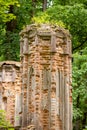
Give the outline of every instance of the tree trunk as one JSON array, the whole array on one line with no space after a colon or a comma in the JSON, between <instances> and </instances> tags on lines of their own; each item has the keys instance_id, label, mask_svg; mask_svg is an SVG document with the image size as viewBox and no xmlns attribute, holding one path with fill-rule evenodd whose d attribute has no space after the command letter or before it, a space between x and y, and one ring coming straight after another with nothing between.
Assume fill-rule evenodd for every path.
<instances>
[{"instance_id":1,"label":"tree trunk","mask_svg":"<svg viewBox=\"0 0 87 130\"><path fill-rule=\"evenodd\" d=\"M6 25L6 30L8 34L8 31L13 32L14 29L16 29L16 22L17 24L16 19L14 19L12 20L7 22ZM15 14L14 13L14 6L12 5L10 5L9 9L9 13Z\"/></svg>"},{"instance_id":2,"label":"tree trunk","mask_svg":"<svg viewBox=\"0 0 87 130\"><path fill-rule=\"evenodd\" d=\"M47 8L47 0L43 0L43 10L44 12Z\"/></svg>"},{"instance_id":3,"label":"tree trunk","mask_svg":"<svg viewBox=\"0 0 87 130\"><path fill-rule=\"evenodd\" d=\"M36 5L37 0L36 2L36 0L32 0L32 7L31 14L31 18L35 15Z\"/></svg>"}]
</instances>

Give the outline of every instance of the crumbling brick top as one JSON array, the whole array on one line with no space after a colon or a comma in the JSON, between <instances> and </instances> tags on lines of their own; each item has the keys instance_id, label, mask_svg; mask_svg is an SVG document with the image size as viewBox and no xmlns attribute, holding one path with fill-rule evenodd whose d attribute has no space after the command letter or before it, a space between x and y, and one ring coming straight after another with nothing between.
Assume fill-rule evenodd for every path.
<instances>
[{"instance_id":1,"label":"crumbling brick top","mask_svg":"<svg viewBox=\"0 0 87 130\"><path fill-rule=\"evenodd\" d=\"M28 37L31 38L35 36L36 34L42 36L40 35L44 35L47 36L45 35L51 36L51 35L54 31L56 34L55 35L59 37L67 38L67 37L71 38L71 36L68 30L65 29L61 27L53 25L49 25L45 24L39 25L34 24L26 26L26 28L20 32L20 36L22 36L22 37L26 34L28 34Z\"/></svg>"},{"instance_id":2,"label":"crumbling brick top","mask_svg":"<svg viewBox=\"0 0 87 130\"><path fill-rule=\"evenodd\" d=\"M15 65L15 66L20 68L20 64L21 66L20 62L12 61L3 61L1 62L0 63L0 68L4 65Z\"/></svg>"}]
</instances>

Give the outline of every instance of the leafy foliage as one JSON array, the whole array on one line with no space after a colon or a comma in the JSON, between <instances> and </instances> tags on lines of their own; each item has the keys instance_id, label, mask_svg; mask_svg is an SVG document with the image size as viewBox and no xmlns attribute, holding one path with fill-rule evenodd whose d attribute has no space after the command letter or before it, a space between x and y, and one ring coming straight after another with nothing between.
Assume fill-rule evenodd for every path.
<instances>
[{"instance_id":1,"label":"leafy foliage","mask_svg":"<svg viewBox=\"0 0 87 130\"><path fill-rule=\"evenodd\" d=\"M84 122L85 124L86 122L87 124L86 119L85 120L85 122L82 121L84 121L84 117L85 119L86 117L87 109L87 93L86 95L87 91L87 47L84 49L79 53L78 52L73 55L74 60L73 63L73 109L74 107L73 112L74 110L73 114L74 118L74 122L79 119L80 120L83 122L83 124L84 127Z\"/></svg>"},{"instance_id":2,"label":"leafy foliage","mask_svg":"<svg viewBox=\"0 0 87 130\"><path fill-rule=\"evenodd\" d=\"M7 1L0 0L0 19L1 21L0 22L6 22L16 18L17 17L13 14L9 12L9 9L10 5L20 6L18 2L18 0L5 0Z\"/></svg>"},{"instance_id":3,"label":"leafy foliage","mask_svg":"<svg viewBox=\"0 0 87 130\"><path fill-rule=\"evenodd\" d=\"M11 128L8 127L12 127L11 126L10 122L6 120L6 112L4 110L0 110L0 128L8 128L8 130L13 130L15 129Z\"/></svg>"},{"instance_id":4,"label":"leafy foliage","mask_svg":"<svg viewBox=\"0 0 87 130\"><path fill-rule=\"evenodd\" d=\"M17 44L18 42L16 41L20 40L18 38L18 34L16 30L16 33L12 32L14 33L9 32L11 31L7 32L7 24L9 23L10 28L12 28L11 23L11 22L15 21L16 20L16 16L14 12L13 14L13 8L11 7L15 7L19 8L20 6L19 2L17 1L19 0L5 0L7 1L0 0L0 31L1 29L0 34L0 50L1 48L0 55L0 60L10 60L8 59L18 60L19 58L19 52L18 54L19 49L19 45ZM13 26L14 29L14 24ZM15 23L12 23L13 24Z\"/></svg>"},{"instance_id":5,"label":"leafy foliage","mask_svg":"<svg viewBox=\"0 0 87 130\"><path fill-rule=\"evenodd\" d=\"M37 24L43 24L41 23L46 24L57 25L61 27L64 27L65 29L65 25L64 24L61 20L57 21L59 20L50 19L50 17L45 11L44 16L42 12L42 16L40 12L40 18L39 16L35 17L32 18L32 22L36 23Z\"/></svg>"}]
</instances>

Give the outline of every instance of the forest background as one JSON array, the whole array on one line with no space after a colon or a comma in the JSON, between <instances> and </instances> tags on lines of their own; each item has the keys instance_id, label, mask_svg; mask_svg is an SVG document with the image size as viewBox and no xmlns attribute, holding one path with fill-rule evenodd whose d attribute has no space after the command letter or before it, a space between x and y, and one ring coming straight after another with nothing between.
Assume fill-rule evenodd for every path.
<instances>
[{"instance_id":1,"label":"forest background","mask_svg":"<svg viewBox=\"0 0 87 130\"><path fill-rule=\"evenodd\" d=\"M73 89L73 130L86 130L87 126L87 0L0 0L0 61L7 60L12 60L19 61L20 59L20 46L19 42L20 36L19 38L19 33L25 26L30 24L33 23L47 23L56 24L65 28L69 30L72 36L72 50L73 54L72 61L73 70L72 68L73 79L72 83Z\"/></svg>"}]
</instances>

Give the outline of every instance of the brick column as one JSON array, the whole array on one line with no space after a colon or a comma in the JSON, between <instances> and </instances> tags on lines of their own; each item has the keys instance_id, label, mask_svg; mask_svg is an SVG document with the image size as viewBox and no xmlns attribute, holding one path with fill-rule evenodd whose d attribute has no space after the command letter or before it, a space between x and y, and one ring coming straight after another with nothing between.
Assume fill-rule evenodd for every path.
<instances>
[{"instance_id":1,"label":"brick column","mask_svg":"<svg viewBox=\"0 0 87 130\"><path fill-rule=\"evenodd\" d=\"M22 98L23 103L22 122L26 123L23 123L23 127L30 128L35 127L36 130L72 130L72 101L71 74L71 44L70 35L68 31L62 28L56 26L42 25L36 26L38 25L31 25L29 26L28 26L20 33L21 37L21 51L22 59L21 57L22 71L21 73L22 77L22 86L23 100Z\"/></svg>"}]
</instances>

